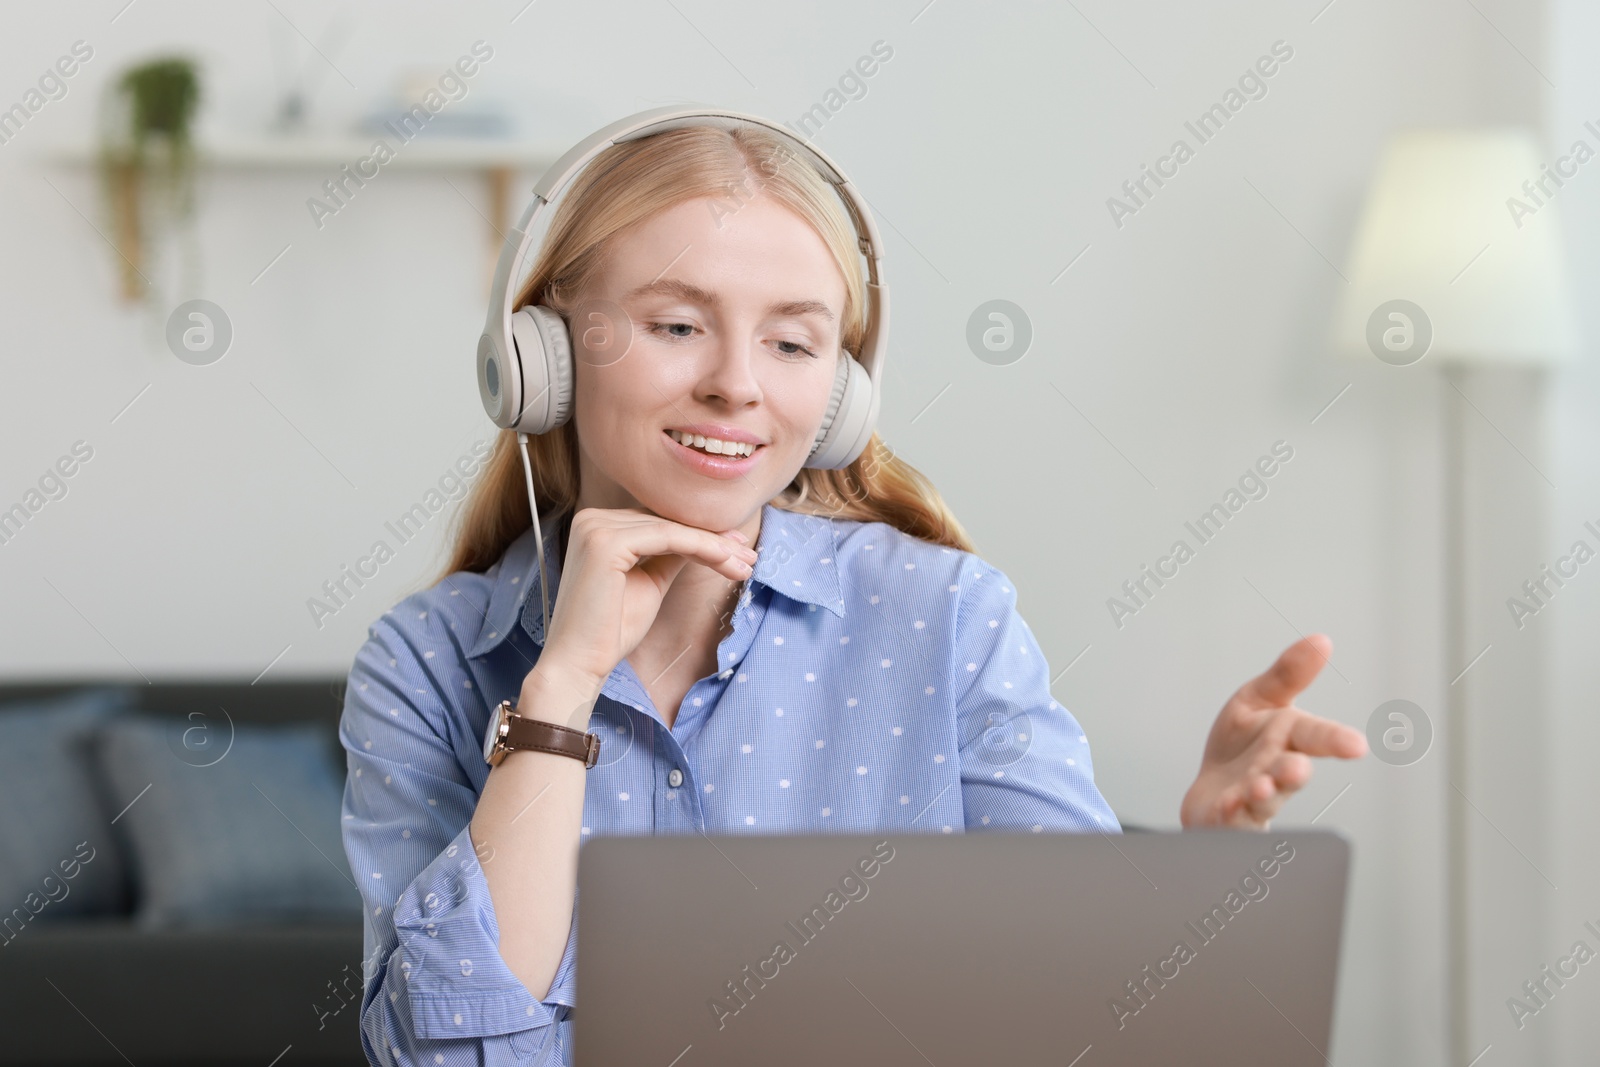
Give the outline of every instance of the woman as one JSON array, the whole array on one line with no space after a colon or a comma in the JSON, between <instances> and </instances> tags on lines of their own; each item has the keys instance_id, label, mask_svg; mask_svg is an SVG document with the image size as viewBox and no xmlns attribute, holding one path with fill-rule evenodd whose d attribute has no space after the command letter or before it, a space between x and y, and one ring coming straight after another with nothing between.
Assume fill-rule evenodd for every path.
<instances>
[{"instance_id":1,"label":"woman","mask_svg":"<svg viewBox=\"0 0 1600 1067\"><path fill-rule=\"evenodd\" d=\"M345 844L365 899L368 979L360 1027L374 1062L412 1064L568 1061L575 959L577 850L584 836L615 833L1120 830L1094 783L1086 736L1049 693L1049 671L1005 573L982 561L931 484L877 439L845 470L804 468L828 407L841 348L856 353L864 335L865 286L853 228L832 188L776 137L748 128L686 127L615 145L573 180L517 304L549 306L575 327L573 418L533 441L532 476L550 518L543 522L551 588L543 589L514 433L502 433L470 498L447 574L376 621L351 673L340 737L350 756L344 818ZM1180 814L1184 825L1262 826L1309 777L1311 755L1360 756L1362 735L1291 706L1331 650L1324 636L1301 640L1224 707ZM490 711L504 698L524 717L598 734L602 746L593 768L559 753L519 749L488 765L482 743ZM624 358L595 358L576 325L589 304L620 308L632 335Z\"/></svg>"}]
</instances>

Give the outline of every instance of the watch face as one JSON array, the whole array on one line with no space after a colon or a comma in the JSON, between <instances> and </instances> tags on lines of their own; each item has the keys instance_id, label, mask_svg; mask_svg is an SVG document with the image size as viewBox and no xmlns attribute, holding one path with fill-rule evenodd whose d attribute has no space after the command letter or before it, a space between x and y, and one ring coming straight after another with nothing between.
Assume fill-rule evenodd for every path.
<instances>
[{"instance_id":1,"label":"watch face","mask_svg":"<svg viewBox=\"0 0 1600 1067\"><path fill-rule=\"evenodd\" d=\"M496 706L491 713L484 739L483 752L485 761L492 763L492 755L499 739L504 721L505 706L503 703Z\"/></svg>"}]
</instances>

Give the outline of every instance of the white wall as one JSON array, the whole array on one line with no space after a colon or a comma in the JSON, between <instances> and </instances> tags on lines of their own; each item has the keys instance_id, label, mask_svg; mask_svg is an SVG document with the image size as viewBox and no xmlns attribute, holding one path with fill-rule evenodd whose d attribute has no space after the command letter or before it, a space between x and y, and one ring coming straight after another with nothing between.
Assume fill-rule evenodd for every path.
<instances>
[{"instance_id":1,"label":"white wall","mask_svg":"<svg viewBox=\"0 0 1600 1067\"><path fill-rule=\"evenodd\" d=\"M1362 194L1386 134L1403 125L1537 123L1553 94L1519 49L1565 86L1555 125L1568 130L1594 94L1595 15L1575 0L1556 5L1554 30L1539 6L1512 2L1113 4L832 4L760 9L737 3L570 5L506 3L345 5L350 42L322 80L313 113L331 128L361 112L404 62L442 68L480 37L497 49L472 91L514 104L525 137L563 148L612 116L684 99L795 119L880 38L895 54L818 137L872 200L887 236L895 312L882 433L941 487L989 559L1018 579L1022 609L1058 670L1089 646L1055 690L1088 728L1102 789L1127 820L1171 826L1216 709L1301 632L1330 632L1337 653L1302 704L1360 727L1380 702L1402 696L1440 713L1447 674L1441 627L1440 385L1433 376L1331 357L1324 341ZM440 520L319 632L304 603L487 431L469 368L485 295L483 220L439 175L388 172L319 232L304 208L324 173L214 174L204 185L202 295L226 307L238 333L226 359L201 369L173 360L145 317L114 302L114 255L77 212L100 218L89 172L40 164L46 148L88 144L101 79L157 47L188 46L208 65L206 130L234 135L265 121L275 35L298 42L271 5L189 4L111 0L90 8L17 7L0 42L0 101L9 101L77 38L93 42L96 58L0 155L0 321L4 321L0 505L7 505L80 437L96 456L0 556L0 599L9 606L0 669L11 675L257 674L282 653L274 674L343 672L372 619L439 565ZM1342 1063L1445 1063L1442 751L1413 767L1325 766L1282 821L1303 825L1349 785L1318 823L1347 833L1356 849L1335 1050ZM1570 843L1570 874L1594 880L1588 776L1598 579L1571 587L1548 622L1561 639L1554 704L1587 746L1551 744L1564 770L1553 839ZM1296 452L1256 501L1124 627L1114 627L1104 602L1281 438ZM1281 38L1295 50L1256 99L1119 230L1104 203ZM1592 370L1554 399L1558 535L1597 513ZM1010 368L979 363L963 342L971 308L997 296L1024 306L1037 331L1032 352ZM1558 876L1564 910L1548 944L1526 946L1535 971L1589 902ZM1566 192L1576 235L1592 235L1600 215L1590 191ZM321 4L277 5L315 40L332 17ZM1484 978L1486 1013L1522 981ZM1558 75L1544 59L1546 35L1560 37ZM482 208L474 176L449 178ZM1593 1049L1593 1029L1562 1039ZM291 252L251 284L285 243ZM1598 269L1581 247L1580 278Z\"/></svg>"},{"instance_id":2,"label":"white wall","mask_svg":"<svg viewBox=\"0 0 1600 1067\"><path fill-rule=\"evenodd\" d=\"M1548 621L1552 654L1551 708L1552 808L1549 834L1558 847L1552 876L1560 888L1549 906L1543 943L1529 947L1528 965L1541 967L1581 938L1600 950L1600 942L1582 929L1586 920L1600 928L1600 856L1596 849L1596 813L1600 811L1600 775L1596 775L1595 754L1600 748L1600 662L1595 655L1596 634L1600 634L1600 574L1585 569L1535 621ZM1600 281L1600 174L1583 174L1560 191L1568 255L1584 329L1584 359L1561 376L1551 392L1551 476L1560 488L1552 511L1550 548L1566 550L1588 521L1600 528L1600 365L1600 322L1592 295ZM1598 149L1600 141L1582 127L1588 120L1600 125L1600 71L1595 70L1593 43L1600 34L1600 12L1593 4L1564 0L1553 5L1552 78L1559 84L1546 111L1551 144L1564 149L1579 136ZM1528 1026L1550 1020L1557 1063L1579 1063L1592 1058L1600 1039L1600 983L1586 974L1566 987Z\"/></svg>"}]
</instances>

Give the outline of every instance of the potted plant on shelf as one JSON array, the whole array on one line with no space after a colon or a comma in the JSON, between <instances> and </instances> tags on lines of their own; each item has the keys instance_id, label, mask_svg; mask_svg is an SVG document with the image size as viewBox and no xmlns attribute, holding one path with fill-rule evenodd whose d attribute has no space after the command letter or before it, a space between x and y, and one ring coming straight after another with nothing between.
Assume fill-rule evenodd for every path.
<instances>
[{"instance_id":1,"label":"potted plant on shelf","mask_svg":"<svg viewBox=\"0 0 1600 1067\"><path fill-rule=\"evenodd\" d=\"M196 64L182 56L152 60L130 69L113 81L101 111L100 173L111 219L115 245L121 254L122 296L128 300L154 296L153 288L140 268L147 250L169 226L192 216L195 163L191 124L201 96Z\"/></svg>"}]
</instances>

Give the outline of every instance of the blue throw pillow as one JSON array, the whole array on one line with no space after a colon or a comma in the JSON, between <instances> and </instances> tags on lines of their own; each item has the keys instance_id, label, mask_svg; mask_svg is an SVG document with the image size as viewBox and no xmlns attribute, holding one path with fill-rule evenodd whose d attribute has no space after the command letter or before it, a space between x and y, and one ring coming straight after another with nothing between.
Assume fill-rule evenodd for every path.
<instances>
[{"instance_id":1,"label":"blue throw pillow","mask_svg":"<svg viewBox=\"0 0 1600 1067\"><path fill-rule=\"evenodd\" d=\"M86 914L115 913L126 909L127 877L93 773L89 749L90 738L109 717L126 709L132 701L124 688L94 688L57 698L0 705L0 942L11 942L33 923Z\"/></svg>"},{"instance_id":2,"label":"blue throw pillow","mask_svg":"<svg viewBox=\"0 0 1600 1067\"><path fill-rule=\"evenodd\" d=\"M361 901L351 878L341 839L342 774L333 757L331 732L312 724L227 726L225 736L198 748L185 735L191 728L184 721L130 716L110 725L96 748L103 773L120 796L142 795L120 820L134 868L137 922L146 927L195 926L258 922L356 921Z\"/></svg>"}]
</instances>

